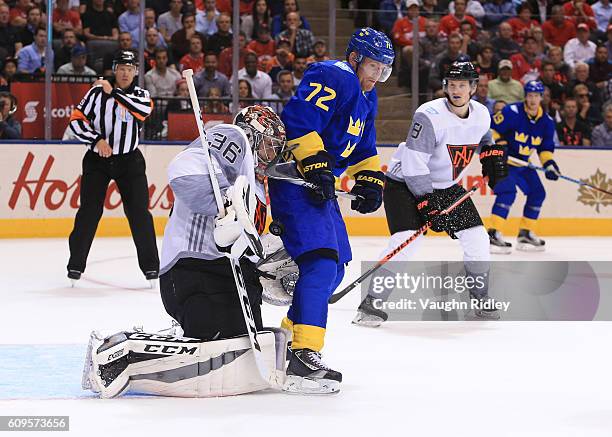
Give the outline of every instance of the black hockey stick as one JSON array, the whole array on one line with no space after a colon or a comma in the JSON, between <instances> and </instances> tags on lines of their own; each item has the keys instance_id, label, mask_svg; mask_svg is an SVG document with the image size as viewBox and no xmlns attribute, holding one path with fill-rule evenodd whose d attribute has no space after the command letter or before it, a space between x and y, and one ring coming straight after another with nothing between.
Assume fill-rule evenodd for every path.
<instances>
[{"instance_id":1,"label":"black hockey stick","mask_svg":"<svg viewBox=\"0 0 612 437\"><path fill-rule=\"evenodd\" d=\"M342 290L334 294L330 297L328 302L331 304L335 303L359 285L365 279L371 275L395 256L427 230L431 226L431 222L427 222L410 237L394 249L359 277ZM448 214L469 198L480 188L480 184L478 183L462 196L439 214Z\"/></svg>"},{"instance_id":2,"label":"black hockey stick","mask_svg":"<svg viewBox=\"0 0 612 437\"><path fill-rule=\"evenodd\" d=\"M272 179L285 181L297 185L309 188L316 191L321 189L319 186L313 183L307 181L299 177L292 175L284 169L290 168L296 163L293 161L286 162L273 162L265 168L264 175ZM336 196L353 200L357 199L357 196L348 192L341 190L335 190Z\"/></svg>"},{"instance_id":3,"label":"black hockey stick","mask_svg":"<svg viewBox=\"0 0 612 437\"><path fill-rule=\"evenodd\" d=\"M557 173L560 178L579 185L584 186L596 191L612 196L612 192L603 189L582 181L577 179L573 178ZM509 156L508 161L521 166L528 166L529 168L541 171L546 172L545 168L537 166L532 163L528 161L526 162L516 158Z\"/></svg>"}]
</instances>

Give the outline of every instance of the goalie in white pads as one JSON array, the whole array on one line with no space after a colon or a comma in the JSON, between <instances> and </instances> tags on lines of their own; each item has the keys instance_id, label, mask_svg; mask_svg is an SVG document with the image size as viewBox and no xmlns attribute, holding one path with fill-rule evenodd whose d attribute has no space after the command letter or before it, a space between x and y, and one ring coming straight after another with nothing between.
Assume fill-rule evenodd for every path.
<instances>
[{"instance_id":1,"label":"goalie in white pads","mask_svg":"<svg viewBox=\"0 0 612 437\"><path fill-rule=\"evenodd\" d=\"M243 244L246 251L244 230L261 233L265 225L266 205L263 184L256 176L255 167L266 165L283 151L286 143L284 127L278 116L269 108L256 105L243 109L234 120L234 124L220 124L208 130L206 136L226 208L226 216L219 216L202 146L199 138L176 156L168 168L170 185L175 195L175 203L165 231L162 247L160 278L161 297L166 311L180 324L185 336L150 334L142 332L121 332L103 339L94 333L90 339L82 386L98 392L104 397L116 396L130 389L146 393L173 396L218 396L238 394L267 388L271 385L257 376L257 368L230 263L224 254L234 245ZM283 370L285 362L286 339L280 330L263 330L260 310L262 289L254 262L257 258L248 254L239 260L263 357L271 375Z\"/></svg>"},{"instance_id":2,"label":"goalie in white pads","mask_svg":"<svg viewBox=\"0 0 612 437\"><path fill-rule=\"evenodd\" d=\"M467 199L448 215L437 215L467 192L458 183L476 151L480 149L483 176L488 177L488 183L491 188L507 174L503 148L493 144L490 128L491 120L486 107L471 99L477 88L478 76L471 62L453 62L443 82L446 97L433 100L422 105L415 112L406 142L399 145L389 164L384 191L384 203L387 221L391 234L387 249L383 253L383 257L410 237L427 222L431 221L433 231L446 233L454 239L458 239L463 249L466 275L482 277L483 288L469 290L472 297L484 301L488 300L489 238L479 215L471 199ZM353 323L368 326L377 326L387 319L387 314L374 306L373 298L385 301L392 290L378 295L370 291L359 307ZM395 256L391 261L408 261L423 240L422 235ZM477 312L477 316L485 318L499 318L498 312L485 310ZM378 274L385 274L384 266Z\"/></svg>"}]
</instances>

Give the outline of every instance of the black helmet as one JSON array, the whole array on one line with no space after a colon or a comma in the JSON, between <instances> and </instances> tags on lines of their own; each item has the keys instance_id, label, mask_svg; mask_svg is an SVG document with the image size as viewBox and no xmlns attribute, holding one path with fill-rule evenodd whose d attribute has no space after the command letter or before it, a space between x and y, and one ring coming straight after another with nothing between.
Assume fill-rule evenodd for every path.
<instances>
[{"instance_id":1,"label":"black helmet","mask_svg":"<svg viewBox=\"0 0 612 437\"><path fill-rule=\"evenodd\" d=\"M467 61L459 61L459 60L452 63L450 67L446 73L444 77L444 81L451 80L461 80L478 81L479 75L474 66L471 62Z\"/></svg>"},{"instance_id":2,"label":"black helmet","mask_svg":"<svg viewBox=\"0 0 612 437\"><path fill-rule=\"evenodd\" d=\"M118 65L132 65L138 68L138 59L136 55L133 51L129 50L120 50L115 56L113 60L113 63L112 67L114 72L117 66Z\"/></svg>"}]
</instances>

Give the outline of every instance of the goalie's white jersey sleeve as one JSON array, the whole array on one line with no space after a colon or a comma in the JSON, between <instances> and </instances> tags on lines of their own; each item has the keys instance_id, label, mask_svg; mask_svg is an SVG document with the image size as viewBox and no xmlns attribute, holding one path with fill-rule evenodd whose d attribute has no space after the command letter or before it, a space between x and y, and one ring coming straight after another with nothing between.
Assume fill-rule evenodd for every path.
<instances>
[{"instance_id":1,"label":"goalie's white jersey sleeve","mask_svg":"<svg viewBox=\"0 0 612 437\"><path fill-rule=\"evenodd\" d=\"M460 118L450 110L446 98L439 98L421 105L415 113L405 142L399 145L390 162L387 176L392 179L405 182L412 193L417 196L432 192L435 189L445 189L457 183L480 146L493 144L490 129L491 120L487 107L472 100L469 104L469 112L467 118Z\"/></svg>"},{"instance_id":2,"label":"goalie's white jersey sleeve","mask_svg":"<svg viewBox=\"0 0 612 437\"><path fill-rule=\"evenodd\" d=\"M162 246L160 274L166 273L180 258L218 259L225 256L217 250L213 236L214 218L218 213L216 202L205 160L204 152L199 137L172 160L168 167L169 184L174 193L175 200L170 217L165 229ZM233 184L239 175L245 175L254 189L259 203L265 204L265 194L262 184L256 181L254 167L254 160L247 137L240 127L228 124L219 124L206 131L206 137L209 144L213 163L222 194Z\"/></svg>"}]
</instances>

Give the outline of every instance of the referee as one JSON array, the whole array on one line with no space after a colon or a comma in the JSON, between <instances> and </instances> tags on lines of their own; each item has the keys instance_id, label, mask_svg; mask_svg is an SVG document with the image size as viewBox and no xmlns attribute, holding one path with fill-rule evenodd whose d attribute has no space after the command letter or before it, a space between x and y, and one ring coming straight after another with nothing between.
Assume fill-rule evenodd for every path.
<instances>
[{"instance_id":1,"label":"referee","mask_svg":"<svg viewBox=\"0 0 612 437\"><path fill-rule=\"evenodd\" d=\"M144 121L152 112L153 104L148 91L135 85L134 79L138 73L138 65L134 52L125 50L118 52L113 62L113 71L115 78L115 88L106 80L100 79L96 81L72 113L69 126L79 140L87 145L88 149L83 159L80 198L80 206L75 218L74 228L69 238L70 256L67 268L69 279L78 280L85 269L87 257L102 213L108 186L111 180L115 180L119 190L135 244L140 268L148 280L157 279L159 270L159 259L152 217L148 209L149 199L144 157L138 148L139 133Z\"/></svg>"}]
</instances>

